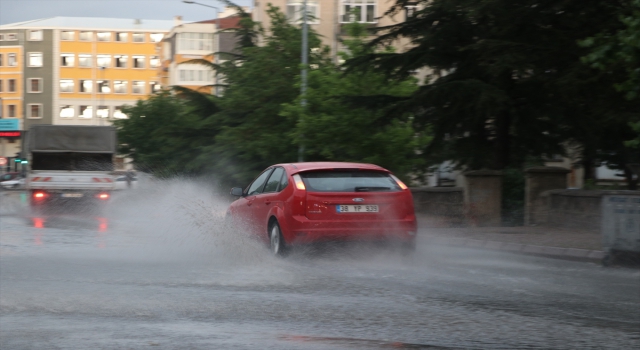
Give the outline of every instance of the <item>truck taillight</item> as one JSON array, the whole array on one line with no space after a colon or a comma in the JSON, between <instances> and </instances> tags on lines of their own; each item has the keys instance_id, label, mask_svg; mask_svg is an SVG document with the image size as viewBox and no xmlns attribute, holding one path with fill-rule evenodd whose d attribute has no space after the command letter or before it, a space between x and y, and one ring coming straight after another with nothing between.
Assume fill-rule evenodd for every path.
<instances>
[{"instance_id":1,"label":"truck taillight","mask_svg":"<svg viewBox=\"0 0 640 350\"><path fill-rule=\"evenodd\" d=\"M33 195L34 198L39 199L44 199L46 196L47 195L43 192L34 192Z\"/></svg>"},{"instance_id":2,"label":"truck taillight","mask_svg":"<svg viewBox=\"0 0 640 350\"><path fill-rule=\"evenodd\" d=\"M111 196L107 193L101 193L96 196L100 199L101 199L105 200L109 198Z\"/></svg>"}]
</instances>

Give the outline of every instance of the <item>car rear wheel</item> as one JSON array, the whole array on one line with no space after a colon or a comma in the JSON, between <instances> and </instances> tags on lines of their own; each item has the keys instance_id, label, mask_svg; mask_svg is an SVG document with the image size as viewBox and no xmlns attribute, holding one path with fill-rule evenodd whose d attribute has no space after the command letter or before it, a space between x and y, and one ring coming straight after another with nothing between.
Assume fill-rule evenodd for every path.
<instances>
[{"instance_id":1,"label":"car rear wheel","mask_svg":"<svg viewBox=\"0 0 640 350\"><path fill-rule=\"evenodd\" d=\"M281 257L286 255L287 251L287 247L283 237L281 231L280 227L277 221L273 221L269 228L269 235L270 249L272 253L276 256L280 256Z\"/></svg>"}]
</instances>

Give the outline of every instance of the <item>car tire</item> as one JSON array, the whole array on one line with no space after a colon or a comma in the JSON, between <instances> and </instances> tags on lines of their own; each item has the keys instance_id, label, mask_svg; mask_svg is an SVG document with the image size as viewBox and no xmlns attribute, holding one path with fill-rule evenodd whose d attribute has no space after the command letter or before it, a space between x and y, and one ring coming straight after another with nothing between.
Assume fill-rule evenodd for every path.
<instances>
[{"instance_id":1,"label":"car tire","mask_svg":"<svg viewBox=\"0 0 640 350\"><path fill-rule=\"evenodd\" d=\"M272 254L279 257L283 257L287 255L288 251L288 248L285 241L280 228L278 222L274 220L269 226L268 235L269 233L269 247Z\"/></svg>"}]
</instances>

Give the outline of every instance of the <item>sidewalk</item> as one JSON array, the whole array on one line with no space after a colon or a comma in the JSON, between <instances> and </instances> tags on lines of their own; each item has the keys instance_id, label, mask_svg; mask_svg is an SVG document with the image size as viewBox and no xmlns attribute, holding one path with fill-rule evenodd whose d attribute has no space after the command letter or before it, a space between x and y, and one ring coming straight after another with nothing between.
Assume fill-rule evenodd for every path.
<instances>
[{"instance_id":1,"label":"sidewalk","mask_svg":"<svg viewBox=\"0 0 640 350\"><path fill-rule=\"evenodd\" d=\"M601 234L588 231L554 228L538 226L502 227L439 227L431 218L418 216L419 234L435 244L459 246L506 251L525 254L541 255L554 257L596 261L600 261L606 255L603 250Z\"/></svg>"}]
</instances>

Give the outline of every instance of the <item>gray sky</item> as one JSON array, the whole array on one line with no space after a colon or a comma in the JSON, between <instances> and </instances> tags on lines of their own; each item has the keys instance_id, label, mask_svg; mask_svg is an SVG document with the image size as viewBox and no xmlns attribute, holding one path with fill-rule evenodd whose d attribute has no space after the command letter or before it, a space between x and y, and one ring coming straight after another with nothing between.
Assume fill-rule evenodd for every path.
<instances>
[{"instance_id":1,"label":"gray sky","mask_svg":"<svg viewBox=\"0 0 640 350\"><path fill-rule=\"evenodd\" d=\"M195 4L186 4L179 0L0 0L0 24L5 24L43 18L62 16L75 17L103 17L145 19L172 20L174 16L181 15L186 22L210 19L215 16L215 10ZM196 0L198 2L223 9L225 4L214 0ZM251 6L253 0L235 0L236 5Z\"/></svg>"}]
</instances>

